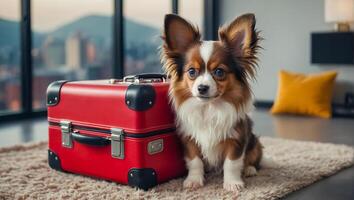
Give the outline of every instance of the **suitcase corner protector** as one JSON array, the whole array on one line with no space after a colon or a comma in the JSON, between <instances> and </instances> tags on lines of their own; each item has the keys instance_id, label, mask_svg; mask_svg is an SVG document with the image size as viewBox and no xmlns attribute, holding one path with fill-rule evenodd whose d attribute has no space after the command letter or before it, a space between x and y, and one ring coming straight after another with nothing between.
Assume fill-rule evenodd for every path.
<instances>
[{"instance_id":1,"label":"suitcase corner protector","mask_svg":"<svg viewBox=\"0 0 354 200\"><path fill-rule=\"evenodd\" d=\"M49 149L48 150L48 163L51 168L59 171L63 171L61 165L59 156L57 155Z\"/></svg>"},{"instance_id":2,"label":"suitcase corner protector","mask_svg":"<svg viewBox=\"0 0 354 200\"><path fill-rule=\"evenodd\" d=\"M128 185L129 185L136 188L145 190L146 191L151 188L157 185L157 174L154 169L150 168L133 168L129 170L128 175Z\"/></svg>"},{"instance_id":3,"label":"suitcase corner protector","mask_svg":"<svg viewBox=\"0 0 354 200\"><path fill-rule=\"evenodd\" d=\"M141 85L137 84L130 84L127 89L126 91L125 98L125 102L129 109L136 111L145 111L153 107L154 103L155 105L156 93L154 87L150 85L142 84Z\"/></svg>"},{"instance_id":4,"label":"suitcase corner protector","mask_svg":"<svg viewBox=\"0 0 354 200\"><path fill-rule=\"evenodd\" d=\"M47 100L47 106L54 106L58 104L60 100L60 92L61 88L64 84L68 82L67 80L61 80L59 81L55 81L50 84L47 89L47 97L46 102Z\"/></svg>"}]
</instances>

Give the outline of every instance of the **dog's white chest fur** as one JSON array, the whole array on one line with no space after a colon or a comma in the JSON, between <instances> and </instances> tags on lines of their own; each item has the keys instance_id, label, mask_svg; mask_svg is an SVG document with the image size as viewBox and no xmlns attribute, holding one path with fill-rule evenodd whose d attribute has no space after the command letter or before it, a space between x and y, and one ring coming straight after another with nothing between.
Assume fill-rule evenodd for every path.
<instances>
[{"instance_id":1,"label":"dog's white chest fur","mask_svg":"<svg viewBox=\"0 0 354 200\"><path fill-rule=\"evenodd\" d=\"M180 133L181 134L188 135L196 141L200 147L204 158L210 166L216 166L220 164L222 156L220 150L217 149L217 144L226 139L234 137L235 131L234 127L238 119L243 117L245 113L238 113L233 105L225 101L219 100L215 100L210 103L205 103L195 98L190 98L183 103L177 110L177 121Z\"/></svg>"}]
</instances>

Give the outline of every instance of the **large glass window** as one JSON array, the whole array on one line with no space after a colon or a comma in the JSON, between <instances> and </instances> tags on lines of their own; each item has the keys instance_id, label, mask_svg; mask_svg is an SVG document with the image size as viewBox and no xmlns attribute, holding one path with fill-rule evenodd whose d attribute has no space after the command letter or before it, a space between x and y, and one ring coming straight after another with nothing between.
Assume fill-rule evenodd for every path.
<instances>
[{"instance_id":1,"label":"large glass window","mask_svg":"<svg viewBox=\"0 0 354 200\"><path fill-rule=\"evenodd\" d=\"M186 19L190 22L198 27L200 32L203 33L204 27L204 20L203 22L204 16L204 0L179 0L179 15L185 18Z\"/></svg>"},{"instance_id":2,"label":"large glass window","mask_svg":"<svg viewBox=\"0 0 354 200\"><path fill-rule=\"evenodd\" d=\"M68 80L101 79L113 77L113 58L123 52L125 62L120 66L114 67L124 68L125 75L143 73L163 72L160 61L159 48L162 42L160 37L162 33L164 15L172 12L172 0L151 0L147 1L133 0L50 0L0 0L0 7L0 121L3 116L5 120L8 115L30 116L35 112L44 113L46 105L46 88L51 82L64 79ZM204 0L187 1L183 0L178 0L179 14L198 26L203 33L203 20ZM28 88L21 85L22 77L25 82L29 77L21 72L21 44L32 47L31 52L25 52L31 54L32 74L32 88ZM21 1L30 3L30 11L32 32L31 45L27 38L26 31L21 32ZM114 9L114 3L121 3L122 1L124 6L122 10L124 18L123 26L123 33L117 32L113 36L113 16L119 18L118 14ZM119 38L122 33L124 37L124 49L117 48L113 53L113 37ZM22 109L23 101L29 98L25 90L29 89L32 96L32 110ZM29 8L27 3L23 6L25 10ZM115 61L121 61L118 56ZM21 98L21 94L26 95ZM24 28L28 27L26 23Z\"/></svg>"},{"instance_id":3,"label":"large glass window","mask_svg":"<svg viewBox=\"0 0 354 200\"><path fill-rule=\"evenodd\" d=\"M20 25L19 21L20 17L20 0L1 0L0 3L0 115L6 113L11 112L15 112L20 111L21 107L21 100L20 57Z\"/></svg>"},{"instance_id":4,"label":"large glass window","mask_svg":"<svg viewBox=\"0 0 354 200\"><path fill-rule=\"evenodd\" d=\"M100 79L112 77L112 35L113 31L112 26L113 7L114 0L46 0L32 0L31 14L32 16L32 41L33 85L33 108L38 109L45 108L46 90L49 83L56 80L64 80Z\"/></svg>"},{"instance_id":5,"label":"large glass window","mask_svg":"<svg viewBox=\"0 0 354 200\"><path fill-rule=\"evenodd\" d=\"M125 49L125 56L124 58L125 62L124 66L125 74L134 74L143 73L160 72L162 71L159 57L159 51L158 49L161 44L161 37L160 39L165 14L171 13L171 1L163 0L151 0L147 1L137 0L126 0L124 3L124 15L125 19L124 24L124 35L125 39L124 43Z\"/></svg>"}]
</instances>

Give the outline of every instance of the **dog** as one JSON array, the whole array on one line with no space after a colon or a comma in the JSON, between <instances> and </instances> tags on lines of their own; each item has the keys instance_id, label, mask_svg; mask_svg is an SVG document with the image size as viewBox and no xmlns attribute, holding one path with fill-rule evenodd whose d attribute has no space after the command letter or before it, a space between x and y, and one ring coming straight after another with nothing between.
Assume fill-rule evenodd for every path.
<instances>
[{"instance_id":1,"label":"dog","mask_svg":"<svg viewBox=\"0 0 354 200\"><path fill-rule=\"evenodd\" d=\"M201 35L198 29L180 16L172 14L167 14L164 21L163 42L161 50L161 59L163 68L170 80L170 86L169 91L170 99L175 110L178 132L184 148L184 153L188 174L183 183L184 188L195 188L203 186L205 181L204 174L207 169L223 170L224 181L223 188L230 191L240 191L244 186L243 176L254 176L260 168L262 159L262 146L259 140L252 132L252 121L247 114L253 109L252 94L249 81L255 78L257 66L260 36L255 28L256 20L254 14L246 14L238 17L229 24L221 27L218 32L219 36L219 41L201 41Z\"/></svg>"}]
</instances>

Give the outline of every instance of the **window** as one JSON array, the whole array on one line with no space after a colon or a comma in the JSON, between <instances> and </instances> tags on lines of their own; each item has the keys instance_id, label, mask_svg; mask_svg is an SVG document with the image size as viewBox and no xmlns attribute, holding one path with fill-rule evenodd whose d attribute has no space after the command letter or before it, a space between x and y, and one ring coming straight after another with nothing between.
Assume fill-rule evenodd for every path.
<instances>
[{"instance_id":1,"label":"window","mask_svg":"<svg viewBox=\"0 0 354 200\"><path fill-rule=\"evenodd\" d=\"M159 51L158 49L161 44L161 37L160 39L165 14L170 13L172 8L171 1L161 0L151 0L147 1L135 0L126 0L124 3L124 43L125 52L124 61L124 70L126 75L133 74L144 73L163 72L159 58Z\"/></svg>"},{"instance_id":2,"label":"window","mask_svg":"<svg viewBox=\"0 0 354 200\"><path fill-rule=\"evenodd\" d=\"M43 109L46 105L46 89L48 84L56 80L64 80L100 79L112 77L112 35L113 31L112 27L113 5L113 0L53 0L49 1L45 0L32 0L32 52L33 78L33 109Z\"/></svg>"},{"instance_id":3,"label":"window","mask_svg":"<svg viewBox=\"0 0 354 200\"><path fill-rule=\"evenodd\" d=\"M1 0L0 3L0 115L5 113L12 112L17 112L21 110L21 81L20 77L21 73L20 64L20 25L19 21L20 17L20 0Z\"/></svg>"},{"instance_id":4,"label":"window","mask_svg":"<svg viewBox=\"0 0 354 200\"><path fill-rule=\"evenodd\" d=\"M203 33L204 29L204 23L203 19L204 14L203 9L204 11L204 5L203 0L192 0L194 1L188 0L179 0L179 15L183 17L193 24L194 25L198 26L200 32Z\"/></svg>"},{"instance_id":5,"label":"window","mask_svg":"<svg viewBox=\"0 0 354 200\"><path fill-rule=\"evenodd\" d=\"M163 72L159 56L159 47L162 43L161 37L164 16L168 13L177 12L199 27L201 32L207 33L207 39L215 39L211 33L218 24L217 16L218 4L217 0L152 0L147 1L131 0L0 0L0 122L46 115L46 88L50 82L63 79L72 80L120 78L125 75L144 73ZM204 10L208 11L208 15L204 15ZM124 41L119 40L123 35ZM207 22L205 28L203 20Z\"/></svg>"}]
</instances>

